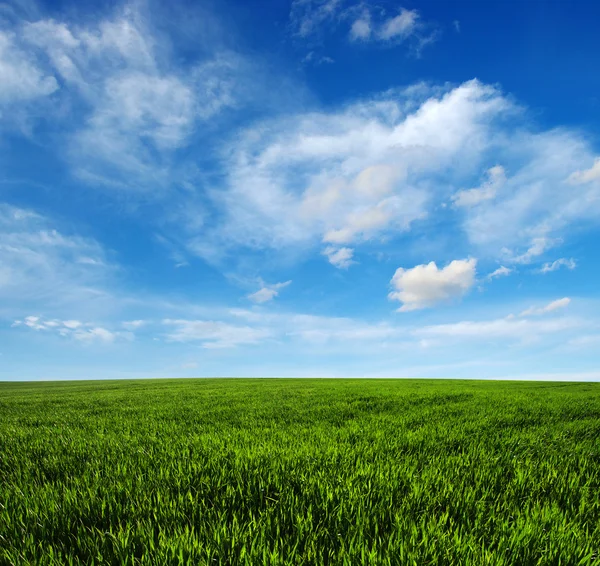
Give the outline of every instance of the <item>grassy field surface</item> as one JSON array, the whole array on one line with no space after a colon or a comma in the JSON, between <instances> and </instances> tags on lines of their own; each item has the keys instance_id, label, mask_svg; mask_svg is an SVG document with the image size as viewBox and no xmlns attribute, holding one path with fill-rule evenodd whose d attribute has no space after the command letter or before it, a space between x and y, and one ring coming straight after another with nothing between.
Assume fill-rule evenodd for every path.
<instances>
[{"instance_id":1,"label":"grassy field surface","mask_svg":"<svg viewBox=\"0 0 600 566\"><path fill-rule=\"evenodd\" d=\"M600 384L399 380L280 380L204 379L106 382L0 383L0 564L218 564L391 565L460 564L469 565L600 564Z\"/></svg>"}]
</instances>

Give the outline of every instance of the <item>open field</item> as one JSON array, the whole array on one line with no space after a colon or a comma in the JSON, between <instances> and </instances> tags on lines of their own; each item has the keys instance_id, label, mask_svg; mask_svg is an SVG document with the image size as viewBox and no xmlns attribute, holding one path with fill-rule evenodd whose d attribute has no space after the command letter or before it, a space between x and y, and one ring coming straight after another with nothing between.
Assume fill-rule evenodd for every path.
<instances>
[{"instance_id":1,"label":"open field","mask_svg":"<svg viewBox=\"0 0 600 566\"><path fill-rule=\"evenodd\" d=\"M389 380L215 380L209 379L111 382L0 383L0 564L31 564L425 564L600 564L600 384Z\"/></svg>"}]
</instances>

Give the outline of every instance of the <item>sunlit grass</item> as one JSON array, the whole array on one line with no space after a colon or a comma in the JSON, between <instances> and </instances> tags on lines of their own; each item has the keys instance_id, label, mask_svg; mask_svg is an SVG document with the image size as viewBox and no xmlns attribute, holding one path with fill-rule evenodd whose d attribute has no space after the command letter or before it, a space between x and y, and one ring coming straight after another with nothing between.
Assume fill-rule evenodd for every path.
<instances>
[{"instance_id":1,"label":"sunlit grass","mask_svg":"<svg viewBox=\"0 0 600 566\"><path fill-rule=\"evenodd\" d=\"M0 384L0 564L419 564L596 564L600 546L600 384L358 380L159 380L152 381Z\"/></svg>"}]
</instances>

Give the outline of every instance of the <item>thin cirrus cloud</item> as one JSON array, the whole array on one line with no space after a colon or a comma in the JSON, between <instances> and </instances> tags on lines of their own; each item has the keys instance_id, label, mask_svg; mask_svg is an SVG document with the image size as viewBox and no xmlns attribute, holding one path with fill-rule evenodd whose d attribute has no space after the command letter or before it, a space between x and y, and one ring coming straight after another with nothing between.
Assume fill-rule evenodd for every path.
<instances>
[{"instance_id":1,"label":"thin cirrus cloud","mask_svg":"<svg viewBox=\"0 0 600 566\"><path fill-rule=\"evenodd\" d=\"M434 262L416 266L410 269L398 268L391 281L393 290L388 296L390 300L399 300L403 305L397 310L404 312L426 308L461 297L469 291L475 283L477 261L472 258L465 260L454 260L446 266L440 269Z\"/></svg>"}]
</instances>

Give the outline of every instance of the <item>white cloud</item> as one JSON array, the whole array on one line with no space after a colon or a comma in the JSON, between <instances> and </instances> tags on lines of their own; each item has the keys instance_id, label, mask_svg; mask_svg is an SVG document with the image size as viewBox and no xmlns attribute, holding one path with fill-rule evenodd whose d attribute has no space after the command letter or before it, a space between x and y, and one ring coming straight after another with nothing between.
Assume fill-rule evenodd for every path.
<instances>
[{"instance_id":1,"label":"white cloud","mask_svg":"<svg viewBox=\"0 0 600 566\"><path fill-rule=\"evenodd\" d=\"M293 36L313 44L324 41L328 35L340 28L347 30L349 39L354 42L375 42L381 45L394 45L410 39L418 54L424 46L435 41L437 34L432 24L423 22L418 11L401 8L392 15L371 2L357 2L349 0L293 0L290 13L290 25Z\"/></svg>"},{"instance_id":2,"label":"white cloud","mask_svg":"<svg viewBox=\"0 0 600 566\"><path fill-rule=\"evenodd\" d=\"M18 28L19 42L23 57L16 59L30 83L42 85L36 90L49 91L59 88L54 75L60 80L60 102L64 109L69 109L73 122L62 129L69 134L67 155L75 174L87 182L107 188L121 188L151 191L167 187L177 179L174 163L174 151L188 144L199 122L204 124L225 109L235 107L253 88L247 80L242 90L241 76L247 79L247 66L240 56L214 46L211 54L183 65L170 60L172 48L165 35L156 34L147 22L148 16L140 4L131 3L120 9L111 17L78 25L70 22L47 19L24 23ZM40 78L26 66L23 58L45 60L44 79ZM80 125L76 131L69 131L73 123Z\"/></svg>"},{"instance_id":3,"label":"white cloud","mask_svg":"<svg viewBox=\"0 0 600 566\"><path fill-rule=\"evenodd\" d=\"M571 184L576 185L589 183L600 180L600 156L594 159L594 163L591 168L584 170L577 171L573 173L568 177L567 181Z\"/></svg>"},{"instance_id":4,"label":"white cloud","mask_svg":"<svg viewBox=\"0 0 600 566\"><path fill-rule=\"evenodd\" d=\"M423 218L440 184L434 181L439 173L455 166L457 162L470 163L488 145L487 134L489 124L496 114L509 111L511 105L494 89L473 81L438 96L426 87L390 93L382 98L355 103L337 113L313 112L280 119L258 125L237 136L223 150L228 180L227 188L212 194L215 206L220 213L207 231L190 241L190 251L211 260L237 247L282 249L292 246L309 246L322 241L349 244L409 230L414 222Z\"/></svg>"},{"instance_id":5,"label":"white cloud","mask_svg":"<svg viewBox=\"0 0 600 566\"><path fill-rule=\"evenodd\" d=\"M0 30L0 106L13 102L30 100L49 95L56 91L59 86L54 76L45 72L41 67L34 56L28 53L17 45L17 39L14 34Z\"/></svg>"},{"instance_id":6,"label":"white cloud","mask_svg":"<svg viewBox=\"0 0 600 566\"><path fill-rule=\"evenodd\" d=\"M402 233L425 225L421 219L433 223L457 211L439 206L454 197L456 206L461 204L459 222L476 257L503 261L504 265L534 263L565 238L571 226L584 222L596 224L600 215L600 188L594 183L579 185L577 191L565 190L564 179L581 164L589 163L591 152L589 142L576 132L564 129L533 131L524 126L524 110L495 88L474 80L452 89L415 85L405 90L393 90L367 100L357 101L339 110L305 112L258 123L234 137L223 146L225 185L209 194L215 213L200 232L189 231L188 250L216 264L235 250L313 248L323 242L354 249L365 241L392 241ZM484 166L490 177L483 185L460 194L459 188L471 185ZM508 178L504 169L512 171Z\"/></svg>"},{"instance_id":7,"label":"white cloud","mask_svg":"<svg viewBox=\"0 0 600 566\"><path fill-rule=\"evenodd\" d=\"M288 281L275 284L271 285L267 285L263 284L260 290L247 296L253 302L262 304L269 301L278 296L280 290L286 287L293 282L289 279Z\"/></svg>"},{"instance_id":8,"label":"white cloud","mask_svg":"<svg viewBox=\"0 0 600 566\"><path fill-rule=\"evenodd\" d=\"M497 165L487 170L488 180L478 188L462 190L456 193L452 198L455 207L471 207L476 205L483 201L494 199L499 188L503 186L506 180L505 172L502 166Z\"/></svg>"},{"instance_id":9,"label":"white cloud","mask_svg":"<svg viewBox=\"0 0 600 566\"><path fill-rule=\"evenodd\" d=\"M221 348L234 347L239 345L256 344L272 336L270 329L230 324L223 321L166 319L162 322L167 326L175 327L173 331L169 332L166 336L168 340L176 342L201 342L204 348Z\"/></svg>"},{"instance_id":10,"label":"white cloud","mask_svg":"<svg viewBox=\"0 0 600 566\"><path fill-rule=\"evenodd\" d=\"M529 264L550 249L563 242L561 239L554 239L544 236L532 238L528 248L523 254L516 255L510 250L503 248L502 253L505 259L514 263L521 264Z\"/></svg>"},{"instance_id":11,"label":"white cloud","mask_svg":"<svg viewBox=\"0 0 600 566\"><path fill-rule=\"evenodd\" d=\"M378 33L379 37L383 40L389 40L397 38L403 39L413 34L417 29L419 22L419 14L417 10L409 10L402 8L401 9L399 14L384 21Z\"/></svg>"},{"instance_id":12,"label":"white cloud","mask_svg":"<svg viewBox=\"0 0 600 566\"><path fill-rule=\"evenodd\" d=\"M335 62L335 60L328 56L323 56L318 54L314 51L311 51L302 59L302 63L312 63L318 66L324 64L331 64Z\"/></svg>"},{"instance_id":13,"label":"white cloud","mask_svg":"<svg viewBox=\"0 0 600 566\"><path fill-rule=\"evenodd\" d=\"M291 5L290 18L293 33L298 36L304 38L314 34L319 33L324 25L330 25L339 18L342 0L294 0Z\"/></svg>"},{"instance_id":14,"label":"white cloud","mask_svg":"<svg viewBox=\"0 0 600 566\"><path fill-rule=\"evenodd\" d=\"M554 311L560 309L567 307L570 303L571 299L567 297L556 300L547 305L539 308L531 307L520 313L519 317L536 316L543 315Z\"/></svg>"},{"instance_id":15,"label":"white cloud","mask_svg":"<svg viewBox=\"0 0 600 566\"><path fill-rule=\"evenodd\" d=\"M521 128L509 127L496 130L496 140L492 141L496 160L502 160L511 171L511 175L493 200L481 202L478 206L466 209L464 226L471 242L481 249L479 253L494 254L506 247L508 262L511 256L516 263L530 263L538 259L548 250L562 241L572 226L597 222L600 215L600 185L596 183L579 184L576 190L566 187L564 181L574 169L580 169L592 160L592 149L589 143L580 133L563 128L538 132L528 132Z\"/></svg>"},{"instance_id":16,"label":"white cloud","mask_svg":"<svg viewBox=\"0 0 600 566\"><path fill-rule=\"evenodd\" d=\"M351 40L356 41L365 41L369 39L371 35L372 31L371 21L371 17L369 12L365 10L360 17L353 22L350 31L350 36Z\"/></svg>"},{"instance_id":17,"label":"white cloud","mask_svg":"<svg viewBox=\"0 0 600 566\"><path fill-rule=\"evenodd\" d=\"M538 271L543 274L555 271L559 269L563 266L570 270L576 269L577 264L575 260L571 258L569 259L565 258L561 258L552 262L544 263L542 267Z\"/></svg>"},{"instance_id":18,"label":"white cloud","mask_svg":"<svg viewBox=\"0 0 600 566\"><path fill-rule=\"evenodd\" d=\"M419 265L411 269L398 268L392 278L391 283L395 290L389 293L389 298L404 303L398 311L405 312L430 307L438 303L460 297L469 291L474 286L477 260L472 258L467 260L455 260L440 270L434 262Z\"/></svg>"},{"instance_id":19,"label":"white cloud","mask_svg":"<svg viewBox=\"0 0 600 566\"><path fill-rule=\"evenodd\" d=\"M75 302L91 304L104 293L103 289L110 278L112 269L101 246L93 239L65 233L58 230L51 220L30 210L13 207L0 203L0 265L5 266L4 275L0 280L0 299L12 308L33 308L37 305L45 305L49 301L56 305ZM91 263L78 261L83 257L93 259Z\"/></svg>"},{"instance_id":20,"label":"white cloud","mask_svg":"<svg viewBox=\"0 0 600 566\"><path fill-rule=\"evenodd\" d=\"M101 327L94 327L87 329L79 329L72 333L73 338L79 341L87 343L96 341L108 343L111 343L120 335Z\"/></svg>"},{"instance_id":21,"label":"white cloud","mask_svg":"<svg viewBox=\"0 0 600 566\"><path fill-rule=\"evenodd\" d=\"M578 319L560 318L533 320L508 317L484 321L463 321L456 323L442 324L423 327L415 331L415 335L433 338L442 338L482 340L500 339L522 341L528 342L536 339L543 335L563 332L581 327L584 323Z\"/></svg>"},{"instance_id":22,"label":"white cloud","mask_svg":"<svg viewBox=\"0 0 600 566\"><path fill-rule=\"evenodd\" d=\"M501 266L486 276L486 280L492 280L496 278L507 276L514 272L514 269L508 268L504 266Z\"/></svg>"},{"instance_id":23,"label":"white cloud","mask_svg":"<svg viewBox=\"0 0 600 566\"><path fill-rule=\"evenodd\" d=\"M359 343L366 342L379 342L396 338L404 332L386 323L366 323L362 321L344 318L323 317L297 314L287 317L285 333L289 336L298 337L313 344L322 344L336 341L344 343L350 341Z\"/></svg>"},{"instance_id":24,"label":"white cloud","mask_svg":"<svg viewBox=\"0 0 600 566\"><path fill-rule=\"evenodd\" d=\"M133 340L133 334L129 332L115 332L91 323L85 323L75 320L48 319L40 316L29 315L22 320L15 320L12 327L26 327L36 331L48 332L64 338L70 338L84 343L98 342L111 343L118 339Z\"/></svg>"},{"instance_id":25,"label":"white cloud","mask_svg":"<svg viewBox=\"0 0 600 566\"><path fill-rule=\"evenodd\" d=\"M345 247L339 248L329 246L323 251L323 255L327 256L329 262L334 266L340 269L348 269L352 264L356 263L353 259L354 249Z\"/></svg>"},{"instance_id":26,"label":"white cloud","mask_svg":"<svg viewBox=\"0 0 600 566\"><path fill-rule=\"evenodd\" d=\"M296 339L297 338L314 345L323 344L345 344L351 341L358 344L367 343L371 344L394 339L406 334L405 330L391 325L385 322L370 323L361 320L344 317L331 317L310 315L295 313L269 313L264 311L237 309L233 309L228 313L236 319L245 320L247 323L257 325L258 328L267 329L273 337Z\"/></svg>"}]
</instances>

